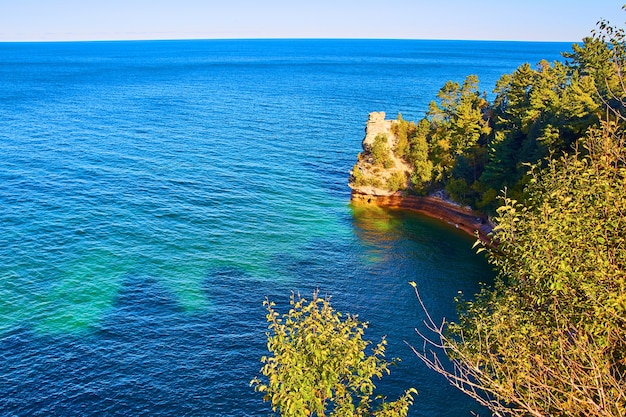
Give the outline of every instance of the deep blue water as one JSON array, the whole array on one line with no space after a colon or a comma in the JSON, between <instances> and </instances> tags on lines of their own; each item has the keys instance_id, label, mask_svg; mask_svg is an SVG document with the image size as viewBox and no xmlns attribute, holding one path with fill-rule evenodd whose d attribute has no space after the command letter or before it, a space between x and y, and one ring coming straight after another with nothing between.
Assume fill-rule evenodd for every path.
<instances>
[{"instance_id":1,"label":"deep blue water","mask_svg":"<svg viewBox=\"0 0 626 417\"><path fill-rule=\"evenodd\" d=\"M268 416L270 409L248 383L258 373L265 348L264 297L270 297L285 312L291 292L331 294L333 305L371 323L366 336L374 341L387 334L389 355L403 360L378 387L393 398L412 385L419 391L411 416L464 416L477 407L416 361L405 342L421 345L413 330L423 318L407 281L416 281L435 317L454 316L453 298L459 290L470 294L492 276L487 263L471 251L472 240L444 224L403 211L351 208L347 178L361 145L368 113L376 110L414 120L421 117L443 83L477 73L483 90L491 91L498 77L524 63L558 59L570 44L502 42L330 40L241 40L233 41L188 41L0 44L0 414L4 416L87 416L91 415L176 416Z\"/></svg>"}]
</instances>

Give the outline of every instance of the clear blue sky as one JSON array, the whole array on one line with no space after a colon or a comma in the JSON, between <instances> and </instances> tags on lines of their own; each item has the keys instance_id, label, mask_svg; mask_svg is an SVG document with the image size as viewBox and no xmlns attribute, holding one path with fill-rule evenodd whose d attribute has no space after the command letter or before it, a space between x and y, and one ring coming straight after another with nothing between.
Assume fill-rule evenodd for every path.
<instances>
[{"instance_id":1,"label":"clear blue sky","mask_svg":"<svg viewBox=\"0 0 626 417\"><path fill-rule=\"evenodd\" d=\"M0 41L75 40L223 38L379 38L577 41L588 35L600 18L608 19L613 24L622 26L626 15L621 9L626 0L379 0L200 0L0 0Z\"/></svg>"}]
</instances>

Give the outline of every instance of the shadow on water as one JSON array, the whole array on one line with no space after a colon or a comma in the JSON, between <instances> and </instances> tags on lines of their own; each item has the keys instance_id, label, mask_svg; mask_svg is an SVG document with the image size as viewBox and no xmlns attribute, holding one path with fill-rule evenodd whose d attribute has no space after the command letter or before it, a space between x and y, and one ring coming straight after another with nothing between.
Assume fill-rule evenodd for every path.
<instances>
[{"instance_id":1,"label":"shadow on water","mask_svg":"<svg viewBox=\"0 0 626 417\"><path fill-rule=\"evenodd\" d=\"M0 409L4 415L46 415L55 416L78 415L145 416L162 415L256 415L266 415L267 408L249 386L249 382L260 370L259 360L265 349L265 324L262 306L263 294L276 297L285 290L269 287L262 281L256 281L235 267L209 271L203 289L213 302L211 311L188 312L162 280L136 275L126 277L112 308L104 319L88 333L46 333L17 329L0 337L0 349L3 366L0 372Z\"/></svg>"},{"instance_id":2,"label":"shadow on water","mask_svg":"<svg viewBox=\"0 0 626 417\"><path fill-rule=\"evenodd\" d=\"M478 282L491 278L488 264L471 250L472 239L443 224L406 211L359 208L345 211L345 219L354 235L331 238L322 235L300 243L297 250L274 252L268 262L277 277L274 281L237 266L211 267L206 272L198 287L202 297L211 301L208 308L188 309L171 283L160 275L137 270L121 275L105 314L86 332L42 332L22 326L0 336L0 349L3 366L0 373L0 409L10 415L132 415L136 416L161 415L267 415L270 407L249 387L249 380L259 373L261 356L266 354L266 325L262 303L265 297L275 301L279 310L285 313L292 290L308 298L315 289L332 296L333 305L338 311L358 314L361 320L369 322L366 337L376 343L385 334L389 343L386 357L402 359L378 385L379 392L394 399L411 386L420 391L410 416L464 416L477 406L420 363L405 342L420 347L421 342L413 330L423 319L409 281L416 281L434 318L454 317L454 297L459 290L472 295L478 288Z\"/></svg>"}]
</instances>

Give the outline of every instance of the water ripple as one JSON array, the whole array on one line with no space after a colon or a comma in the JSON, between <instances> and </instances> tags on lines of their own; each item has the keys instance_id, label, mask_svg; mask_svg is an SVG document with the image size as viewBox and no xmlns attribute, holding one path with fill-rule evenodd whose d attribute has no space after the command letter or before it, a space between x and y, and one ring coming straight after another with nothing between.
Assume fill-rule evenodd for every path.
<instances>
[{"instance_id":1,"label":"water ripple","mask_svg":"<svg viewBox=\"0 0 626 417\"><path fill-rule=\"evenodd\" d=\"M268 414L268 406L249 388L249 380L257 374L265 347L264 296L286 305L291 290L309 294L317 287L332 295L337 307L369 319L372 339L388 334L391 355L406 358L381 389L392 396L413 385L421 392L413 415L457 416L473 407L415 361L402 340L413 340L413 327L420 322L407 280L419 281L436 315L452 314L451 299L460 288L470 291L490 272L469 248L471 242L440 225L402 212L350 208L346 176L360 147L368 111L402 112L407 119L419 118L443 82L477 72L488 88L500 74L524 62L560 56L557 44L366 41L183 41L110 43L0 44L0 250L0 414L14 416L119 415L148 416L247 416Z\"/></svg>"}]
</instances>

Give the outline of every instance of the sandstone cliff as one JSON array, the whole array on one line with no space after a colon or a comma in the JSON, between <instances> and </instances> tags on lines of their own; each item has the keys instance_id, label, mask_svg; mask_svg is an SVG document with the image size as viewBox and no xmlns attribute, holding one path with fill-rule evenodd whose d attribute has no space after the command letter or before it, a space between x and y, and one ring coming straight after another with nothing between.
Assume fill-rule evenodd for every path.
<instances>
[{"instance_id":1,"label":"sandstone cliff","mask_svg":"<svg viewBox=\"0 0 626 417\"><path fill-rule=\"evenodd\" d=\"M461 206L443 198L439 195L421 196L411 195L407 192L412 168L406 161L395 156L393 152L398 139L394 133L394 125L397 120L385 120L385 112L374 112L369 115L362 144L363 151L358 155L358 160L350 174L349 185L352 190L352 201L356 204L373 204L386 207L412 210L446 222L461 230L473 235L477 233L482 240L488 240L488 234L492 231L493 226L487 217L467 207ZM381 135L387 138L387 145L391 161L387 167L377 164L372 151L375 145L376 137ZM397 188L391 187L394 176L402 182L401 186Z\"/></svg>"},{"instance_id":2,"label":"sandstone cliff","mask_svg":"<svg viewBox=\"0 0 626 417\"><path fill-rule=\"evenodd\" d=\"M398 140L392 129L397 120L385 120L385 112L371 112L366 124L365 137L362 142L362 151L358 156L358 160L350 174L349 186L353 191L363 194L379 196L391 195L400 190L407 189L411 168L404 160L397 158L393 151ZM387 150L391 163L386 167L376 163L372 153L377 135L387 137Z\"/></svg>"},{"instance_id":3,"label":"sandstone cliff","mask_svg":"<svg viewBox=\"0 0 626 417\"><path fill-rule=\"evenodd\" d=\"M493 230L493 224L485 217L481 214L434 196L425 196L403 195L399 193L383 196L377 196L364 194L353 191L352 196L353 204L375 205L383 207L396 208L418 212L432 218L438 219L449 224L454 227L473 236L477 234L480 239L486 242L490 241L489 233Z\"/></svg>"}]
</instances>

